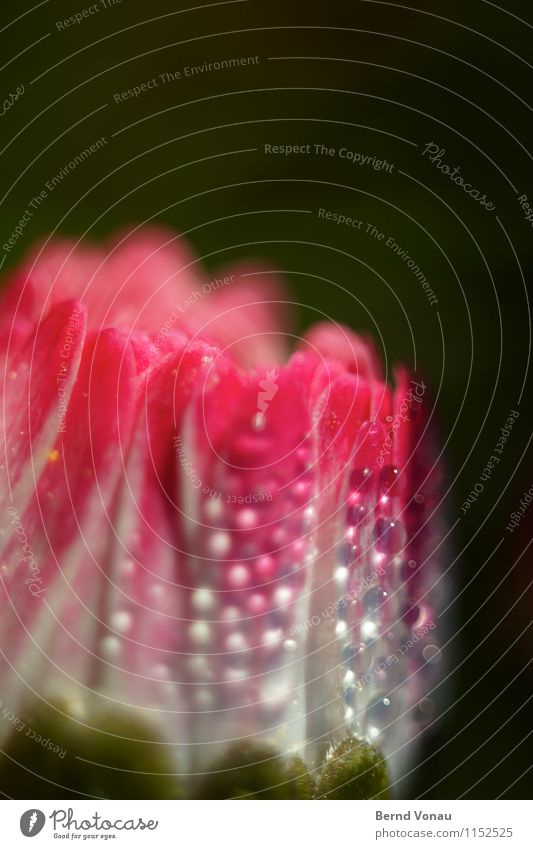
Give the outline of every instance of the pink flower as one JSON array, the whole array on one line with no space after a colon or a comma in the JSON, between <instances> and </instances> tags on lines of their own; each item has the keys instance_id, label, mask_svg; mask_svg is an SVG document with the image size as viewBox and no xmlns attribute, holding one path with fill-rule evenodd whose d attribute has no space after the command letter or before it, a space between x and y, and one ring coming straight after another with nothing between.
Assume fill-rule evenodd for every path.
<instances>
[{"instance_id":1,"label":"pink flower","mask_svg":"<svg viewBox=\"0 0 533 849\"><path fill-rule=\"evenodd\" d=\"M427 433L428 401L424 382L398 370L394 388L384 380L377 351L346 327L327 323L312 327L291 356L286 355L289 314L282 289L268 269L245 265L207 278L179 239L166 232L141 230L102 250L63 240L46 244L9 277L3 296L0 347L3 364L2 539L0 601L0 693L9 711L20 717L32 700L89 727L100 709L136 717L158 731L181 775L203 774L238 741L252 740L282 753L299 753L314 772L348 733L381 746L397 778L406 770L421 727L431 721L433 676L440 657L436 627L441 593L435 554L439 541L435 515L441 486ZM13 733L8 721L0 724L0 742Z\"/></svg>"}]
</instances>

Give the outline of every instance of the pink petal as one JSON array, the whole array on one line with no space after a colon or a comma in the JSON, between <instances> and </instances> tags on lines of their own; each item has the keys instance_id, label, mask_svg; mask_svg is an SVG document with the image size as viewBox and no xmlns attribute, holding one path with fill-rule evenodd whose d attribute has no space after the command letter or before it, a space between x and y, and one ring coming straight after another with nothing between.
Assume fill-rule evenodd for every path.
<instances>
[{"instance_id":1,"label":"pink petal","mask_svg":"<svg viewBox=\"0 0 533 849\"><path fill-rule=\"evenodd\" d=\"M80 244L70 239L55 239L41 248L36 248L21 268L14 272L8 285L3 304L11 322L15 319L17 323L35 321L54 304L73 297L80 299L87 308L90 327L97 328L103 325L126 325L156 333L181 301L200 285L193 258L183 242L170 233L159 228L148 228L117 238L110 250L102 250L84 242Z\"/></svg>"},{"instance_id":2,"label":"pink petal","mask_svg":"<svg viewBox=\"0 0 533 849\"><path fill-rule=\"evenodd\" d=\"M198 389L198 396L182 430L179 461L181 466L183 523L187 546L186 571L186 609L190 624L185 637L189 660L185 667L188 704L194 719L189 732L191 741L205 745L193 747L194 766L209 763L225 740L270 730L281 746L301 724L298 711L293 710L300 682L302 644L293 639L292 629L301 616L302 591L306 578L308 545L305 510L311 496L311 481L306 468L309 456L309 414L306 400L290 366L275 372L265 368L244 376L224 360L217 360ZM211 719L216 716L216 731Z\"/></svg>"},{"instance_id":3,"label":"pink petal","mask_svg":"<svg viewBox=\"0 0 533 849\"><path fill-rule=\"evenodd\" d=\"M243 264L234 267L230 270L217 272L214 287L185 314L184 321L194 332L214 341L228 355L250 368L258 364L280 364L286 361L291 340L288 332L289 322L289 307L284 289L272 274L263 269Z\"/></svg>"},{"instance_id":4,"label":"pink petal","mask_svg":"<svg viewBox=\"0 0 533 849\"><path fill-rule=\"evenodd\" d=\"M2 471L9 483L0 500L2 510L11 499L22 512L32 494L34 481L39 478L41 470L48 461L49 452L53 449L61 422L60 402L67 405L77 376L85 332L85 312L76 301L59 304L34 330L21 349L10 356L5 365L3 388L3 419L5 426L3 432L2 461L5 465Z\"/></svg>"},{"instance_id":5,"label":"pink petal","mask_svg":"<svg viewBox=\"0 0 533 849\"><path fill-rule=\"evenodd\" d=\"M4 554L6 567L1 601L3 645L8 645L7 660L16 663L18 669L32 669L31 685L40 693L50 695L72 690L76 681L84 687L92 683L95 664L94 647L106 613L105 595L107 563L113 534L110 514L122 474L121 452L128 446L137 402L134 354L121 333L110 330L90 337L84 348L77 379L71 394L64 430L56 436L27 508L15 504L25 536L31 549L32 563L20 562L20 541L11 534ZM14 698L22 683L4 668L2 674L12 678L10 689Z\"/></svg>"},{"instance_id":6,"label":"pink petal","mask_svg":"<svg viewBox=\"0 0 533 849\"><path fill-rule=\"evenodd\" d=\"M312 326L305 335L304 340L305 350L313 350L318 355L330 361L335 361L341 365L348 371L370 381L382 379L381 360L371 340L361 338L345 325L328 322L322 322Z\"/></svg>"}]
</instances>

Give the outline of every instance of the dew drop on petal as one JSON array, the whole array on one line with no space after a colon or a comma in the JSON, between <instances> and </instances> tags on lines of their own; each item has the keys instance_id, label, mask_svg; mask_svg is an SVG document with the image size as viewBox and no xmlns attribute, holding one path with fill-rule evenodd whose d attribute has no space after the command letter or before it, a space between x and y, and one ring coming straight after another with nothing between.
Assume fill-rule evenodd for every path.
<instances>
[{"instance_id":1,"label":"dew drop on petal","mask_svg":"<svg viewBox=\"0 0 533 849\"><path fill-rule=\"evenodd\" d=\"M374 478L372 470L367 467L362 468L356 468L351 472L349 481L350 489L358 493L364 494L374 485Z\"/></svg>"},{"instance_id":2,"label":"dew drop on petal","mask_svg":"<svg viewBox=\"0 0 533 849\"><path fill-rule=\"evenodd\" d=\"M162 663L158 663L152 667L151 672L151 677L155 678L162 681L167 681L170 676L170 672L169 667Z\"/></svg>"},{"instance_id":3,"label":"dew drop on petal","mask_svg":"<svg viewBox=\"0 0 533 849\"><path fill-rule=\"evenodd\" d=\"M266 596L262 593L256 592L258 593L254 593L247 598L246 605L247 609L252 616L257 616L265 612L267 605L267 601Z\"/></svg>"},{"instance_id":4,"label":"dew drop on petal","mask_svg":"<svg viewBox=\"0 0 533 849\"><path fill-rule=\"evenodd\" d=\"M201 621L196 621L189 627L188 631L191 641L198 644L204 644L210 641L211 635L211 630L207 622Z\"/></svg>"},{"instance_id":5,"label":"dew drop on petal","mask_svg":"<svg viewBox=\"0 0 533 849\"><path fill-rule=\"evenodd\" d=\"M360 524L367 514L367 507L363 504L349 504L347 511L347 521L349 525L357 527Z\"/></svg>"},{"instance_id":6,"label":"dew drop on petal","mask_svg":"<svg viewBox=\"0 0 533 849\"><path fill-rule=\"evenodd\" d=\"M229 553L231 546L231 539L229 533L222 531L218 531L210 535L208 542L208 552L215 558L224 558Z\"/></svg>"},{"instance_id":7,"label":"dew drop on petal","mask_svg":"<svg viewBox=\"0 0 533 849\"><path fill-rule=\"evenodd\" d=\"M110 624L112 629L124 634L128 632L131 626L132 622L131 614L126 611L117 611L110 616Z\"/></svg>"},{"instance_id":8,"label":"dew drop on petal","mask_svg":"<svg viewBox=\"0 0 533 849\"><path fill-rule=\"evenodd\" d=\"M431 644L424 647L423 652L423 656L426 661L430 663L438 663L441 659L442 654L440 648L433 644Z\"/></svg>"},{"instance_id":9,"label":"dew drop on petal","mask_svg":"<svg viewBox=\"0 0 533 849\"><path fill-rule=\"evenodd\" d=\"M231 567L228 573L228 584L234 589L241 589L249 585L251 575L250 574L250 570L245 564L236 564Z\"/></svg>"},{"instance_id":10,"label":"dew drop on petal","mask_svg":"<svg viewBox=\"0 0 533 849\"><path fill-rule=\"evenodd\" d=\"M266 422L265 417L259 412L252 417L251 422L252 428L256 431L261 431L265 428Z\"/></svg>"},{"instance_id":11,"label":"dew drop on petal","mask_svg":"<svg viewBox=\"0 0 533 849\"><path fill-rule=\"evenodd\" d=\"M264 555L254 562L254 570L258 577L264 580L266 580L274 574L275 568L275 560L269 555Z\"/></svg>"},{"instance_id":12,"label":"dew drop on petal","mask_svg":"<svg viewBox=\"0 0 533 849\"><path fill-rule=\"evenodd\" d=\"M380 516L377 520L374 526L374 537L377 550L387 554L395 554L401 550L405 544L407 536L403 523L397 519L386 519Z\"/></svg>"},{"instance_id":13,"label":"dew drop on petal","mask_svg":"<svg viewBox=\"0 0 533 849\"><path fill-rule=\"evenodd\" d=\"M228 605L222 612L221 619L225 622L231 623L236 621L240 619L240 612L238 607L234 605Z\"/></svg>"},{"instance_id":14,"label":"dew drop on petal","mask_svg":"<svg viewBox=\"0 0 533 849\"><path fill-rule=\"evenodd\" d=\"M194 609L200 612L206 612L213 609L215 602L215 596L213 592L206 588L199 588L193 592L191 602Z\"/></svg>"},{"instance_id":15,"label":"dew drop on petal","mask_svg":"<svg viewBox=\"0 0 533 849\"><path fill-rule=\"evenodd\" d=\"M248 645L245 636L240 632L234 632L228 636L225 642L224 646L226 651L232 653L245 651L248 647Z\"/></svg>"},{"instance_id":16,"label":"dew drop on petal","mask_svg":"<svg viewBox=\"0 0 533 849\"><path fill-rule=\"evenodd\" d=\"M337 622L335 628L335 632L338 637L343 637L347 630L347 626L346 622L341 620Z\"/></svg>"},{"instance_id":17,"label":"dew drop on petal","mask_svg":"<svg viewBox=\"0 0 533 849\"><path fill-rule=\"evenodd\" d=\"M216 498L209 498L205 503L203 507L204 514L206 518L210 521L217 521L221 519L224 512L224 507L221 501Z\"/></svg>"},{"instance_id":18,"label":"dew drop on petal","mask_svg":"<svg viewBox=\"0 0 533 849\"><path fill-rule=\"evenodd\" d=\"M187 659L187 665L190 671L194 674L199 677L206 677L209 671L209 665L208 660L205 656L201 655L194 655Z\"/></svg>"},{"instance_id":19,"label":"dew drop on petal","mask_svg":"<svg viewBox=\"0 0 533 849\"><path fill-rule=\"evenodd\" d=\"M293 597L293 592L290 587L282 586L277 588L275 592L273 597L274 603L277 607L283 607L288 605L292 601Z\"/></svg>"},{"instance_id":20,"label":"dew drop on petal","mask_svg":"<svg viewBox=\"0 0 533 849\"><path fill-rule=\"evenodd\" d=\"M381 469L379 482L380 492L391 497L393 497L399 494L402 488L403 481L401 476L397 467L388 464Z\"/></svg>"},{"instance_id":21,"label":"dew drop on petal","mask_svg":"<svg viewBox=\"0 0 533 849\"><path fill-rule=\"evenodd\" d=\"M135 570L135 564L133 560L128 558L123 560L120 566L120 570L123 575L132 575Z\"/></svg>"},{"instance_id":22,"label":"dew drop on petal","mask_svg":"<svg viewBox=\"0 0 533 849\"><path fill-rule=\"evenodd\" d=\"M349 575L349 569L343 566L340 566L335 569L334 576L335 583L342 588L346 585Z\"/></svg>"},{"instance_id":23,"label":"dew drop on petal","mask_svg":"<svg viewBox=\"0 0 533 849\"><path fill-rule=\"evenodd\" d=\"M100 648L103 655L109 659L116 659L120 656L121 648L121 641L115 636L108 635L103 638L100 643Z\"/></svg>"},{"instance_id":24,"label":"dew drop on petal","mask_svg":"<svg viewBox=\"0 0 533 849\"><path fill-rule=\"evenodd\" d=\"M378 628L377 624L373 620L365 619L361 624L360 632L363 639L367 640L371 640L376 636Z\"/></svg>"},{"instance_id":25,"label":"dew drop on petal","mask_svg":"<svg viewBox=\"0 0 533 849\"><path fill-rule=\"evenodd\" d=\"M250 508L240 510L236 517L235 523L238 528L244 530L249 530L255 528L258 524L258 515L256 511Z\"/></svg>"},{"instance_id":26,"label":"dew drop on petal","mask_svg":"<svg viewBox=\"0 0 533 849\"><path fill-rule=\"evenodd\" d=\"M196 690L194 698L196 706L200 710L208 710L213 707L214 699L213 694L208 688L204 687Z\"/></svg>"},{"instance_id":27,"label":"dew drop on petal","mask_svg":"<svg viewBox=\"0 0 533 849\"><path fill-rule=\"evenodd\" d=\"M263 644L267 646L271 646L275 645L281 641L282 637L282 633L281 629L270 629L272 630L265 631L263 635Z\"/></svg>"},{"instance_id":28,"label":"dew drop on petal","mask_svg":"<svg viewBox=\"0 0 533 849\"><path fill-rule=\"evenodd\" d=\"M367 707L366 713L368 725L375 728L379 734L391 721L393 717L393 713L390 698L383 694L379 694L371 700Z\"/></svg>"},{"instance_id":29,"label":"dew drop on petal","mask_svg":"<svg viewBox=\"0 0 533 849\"><path fill-rule=\"evenodd\" d=\"M366 612L370 613L378 609L383 603L387 595L387 594L380 586L372 586L365 594L363 598L363 605Z\"/></svg>"},{"instance_id":30,"label":"dew drop on petal","mask_svg":"<svg viewBox=\"0 0 533 849\"><path fill-rule=\"evenodd\" d=\"M421 716L427 719L431 718L434 713L435 709L435 704L433 700L429 698L423 698L418 704L418 709Z\"/></svg>"}]
</instances>

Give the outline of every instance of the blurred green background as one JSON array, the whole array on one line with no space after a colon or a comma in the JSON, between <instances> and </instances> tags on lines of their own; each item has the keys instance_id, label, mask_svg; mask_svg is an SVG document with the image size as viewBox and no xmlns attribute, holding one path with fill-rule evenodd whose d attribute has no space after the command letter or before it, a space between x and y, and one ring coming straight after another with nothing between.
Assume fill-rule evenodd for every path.
<instances>
[{"instance_id":1,"label":"blurred green background","mask_svg":"<svg viewBox=\"0 0 533 849\"><path fill-rule=\"evenodd\" d=\"M126 224L154 220L186 233L210 271L241 257L265 257L286 276L299 307L297 333L322 314L377 337L388 367L404 361L432 385L451 486L445 505L451 525L459 519L444 568L450 568L453 603L448 613L451 642L447 658L453 673L443 686L455 705L425 741L409 793L437 798L529 797L531 790L531 707L532 677L531 591L519 598L531 579L530 531L533 511L511 537L504 527L532 482L528 363L530 316L526 291L531 263L531 230L517 199L525 192L533 205L531 141L531 4L508 0L504 9L482 0L417 0L417 10L391 2L293 2L175 3L167 0L107 2L75 24L58 29L57 22L90 7L85 1L36 3L2 0L2 99L23 85L24 93L1 118L2 245L6 242L33 197L75 156L103 135L106 143L51 190L4 261L4 272L41 236L52 231L101 237ZM511 408L521 413L500 463L477 504L463 516L460 507L481 475ZM445 149L444 159L496 205L492 212L478 204L421 154L430 141ZM439 303L432 306L407 264L365 230L368 221L406 250L426 276ZM185 77L184 68L234 57L259 57L253 64ZM390 172L352 163L337 154L342 147L392 163ZM320 207L365 221L361 231L318 218ZM312 153L287 156L264 153L264 145L310 144ZM119 103L116 94L155 78L158 84ZM314 144L335 148L335 156L315 155ZM178 72L182 78L163 83L159 75Z\"/></svg>"}]
</instances>

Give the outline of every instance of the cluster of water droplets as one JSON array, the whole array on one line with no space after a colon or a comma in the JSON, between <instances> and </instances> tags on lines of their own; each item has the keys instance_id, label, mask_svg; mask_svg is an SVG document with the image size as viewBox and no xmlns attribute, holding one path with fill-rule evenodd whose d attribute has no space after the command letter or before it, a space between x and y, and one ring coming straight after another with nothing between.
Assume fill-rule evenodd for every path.
<instances>
[{"instance_id":1,"label":"cluster of water droplets","mask_svg":"<svg viewBox=\"0 0 533 849\"><path fill-rule=\"evenodd\" d=\"M270 437L263 423L247 419L233 435L226 455L211 466L196 504L197 522L190 523L184 579L185 677L191 721L189 737L200 745L212 740L213 745L203 746L204 753L196 752L198 763L211 761L223 741L263 738L283 751L303 745L305 712L303 653L306 647L297 625L303 617L302 597L313 555L312 534L315 520L311 500L310 446L303 432L296 447L276 462L254 467L253 460L264 456L263 441Z\"/></svg>"},{"instance_id":2,"label":"cluster of water droplets","mask_svg":"<svg viewBox=\"0 0 533 849\"><path fill-rule=\"evenodd\" d=\"M432 670L440 661L441 651L436 642L435 589L436 570L432 554L435 541L428 519L435 503L425 468L409 469L409 476L393 465L361 464L357 459L349 475L343 538L338 548L335 576L340 595L336 632L340 642L342 687L347 725L358 735L378 744L387 752L393 753L402 747L421 724L431 719L435 704L429 696L433 680ZM366 442L365 458L375 456L372 447L383 443L387 431L381 423L369 422L362 427L362 443Z\"/></svg>"}]
</instances>

